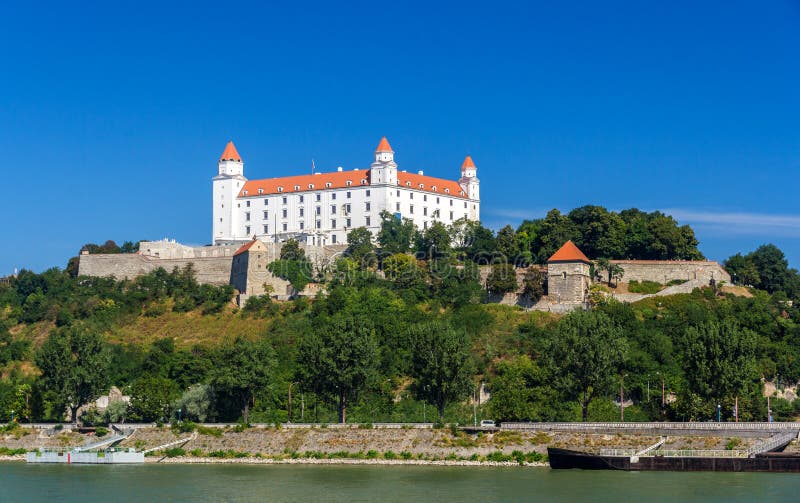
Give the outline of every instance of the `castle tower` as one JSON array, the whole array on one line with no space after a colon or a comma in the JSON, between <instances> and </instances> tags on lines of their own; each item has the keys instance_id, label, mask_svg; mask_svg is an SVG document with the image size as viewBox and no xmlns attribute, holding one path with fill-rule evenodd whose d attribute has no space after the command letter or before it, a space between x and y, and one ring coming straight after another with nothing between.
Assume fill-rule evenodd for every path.
<instances>
[{"instance_id":1,"label":"castle tower","mask_svg":"<svg viewBox=\"0 0 800 503\"><path fill-rule=\"evenodd\" d=\"M218 174L213 179L213 203L212 244L224 244L234 241L234 236L238 234L238 212L236 211L237 197L242 188L247 180L243 174L243 162L232 141L229 141L218 161Z\"/></svg>"},{"instance_id":2,"label":"castle tower","mask_svg":"<svg viewBox=\"0 0 800 503\"><path fill-rule=\"evenodd\" d=\"M467 155L461 167L461 176L459 180L459 184L467 195L468 199L479 200L480 196L479 190L480 186L480 182L477 176L477 169L470 155ZM469 218L473 220L480 220L479 209L478 205L474 203L470 203L470 209Z\"/></svg>"},{"instance_id":3,"label":"castle tower","mask_svg":"<svg viewBox=\"0 0 800 503\"><path fill-rule=\"evenodd\" d=\"M397 165L394 161L394 152L385 136L380 141L375 152L375 160L371 165L371 178L370 183L374 185L379 185L384 184L393 185L397 185Z\"/></svg>"},{"instance_id":4,"label":"castle tower","mask_svg":"<svg viewBox=\"0 0 800 503\"><path fill-rule=\"evenodd\" d=\"M586 302L589 287L591 282L590 277L590 261L578 248L570 239L561 248L548 259L547 267L548 289L548 297L551 302L566 304L582 304Z\"/></svg>"}]
</instances>

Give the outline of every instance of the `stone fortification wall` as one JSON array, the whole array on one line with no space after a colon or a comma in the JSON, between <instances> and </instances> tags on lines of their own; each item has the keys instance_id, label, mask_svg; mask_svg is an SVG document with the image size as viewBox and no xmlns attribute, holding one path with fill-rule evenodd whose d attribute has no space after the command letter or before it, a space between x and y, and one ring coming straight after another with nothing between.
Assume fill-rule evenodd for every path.
<instances>
[{"instance_id":1,"label":"stone fortification wall","mask_svg":"<svg viewBox=\"0 0 800 503\"><path fill-rule=\"evenodd\" d=\"M621 281L626 283L633 280L640 281L645 280L665 284L673 280L691 281L698 280L707 285L712 278L717 282L723 281L730 284L731 280L730 275L715 261L656 261L634 260L612 260L611 262L620 266L625 270Z\"/></svg>"},{"instance_id":2,"label":"stone fortification wall","mask_svg":"<svg viewBox=\"0 0 800 503\"><path fill-rule=\"evenodd\" d=\"M197 281L202 284L224 285L230 283L231 257L182 258L178 259L163 259L137 254L86 254L79 257L79 275L105 277L114 277L118 279L134 279L139 276L149 273L160 267L171 272L175 267L182 268L191 263L194 268Z\"/></svg>"}]
</instances>

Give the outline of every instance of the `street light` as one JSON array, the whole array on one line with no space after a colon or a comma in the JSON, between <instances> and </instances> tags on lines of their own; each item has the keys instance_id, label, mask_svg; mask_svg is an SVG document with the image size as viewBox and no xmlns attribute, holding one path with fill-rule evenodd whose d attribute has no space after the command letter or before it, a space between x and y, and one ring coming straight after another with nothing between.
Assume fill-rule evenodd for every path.
<instances>
[{"instance_id":1,"label":"street light","mask_svg":"<svg viewBox=\"0 0 800 503\"><path fill-rule=\"evenodd\" d=\"M717 406L717 421L718 423L721 422L721 404L718 403Z\"/></svg>"},{"instance_id":2,"label":"street light","mask_svg":"<svg viewBox=\"0 0 800 503\"><path fill-rule=\"evenodd\" d=\"M14 417L15 411L13 410L11 410L11 421L13 424L14 420Z\"/></svg>"},{"instance_id":3,"label":"street light","mask_svg":"<svg viewBox=\"0 0 800 503\"><path fill-rule=\"evenodd\" d=\"M178 421L180 424L181 420L182 410L180 407L177 411L178 415Z\"/></svg>"}]
</instances>

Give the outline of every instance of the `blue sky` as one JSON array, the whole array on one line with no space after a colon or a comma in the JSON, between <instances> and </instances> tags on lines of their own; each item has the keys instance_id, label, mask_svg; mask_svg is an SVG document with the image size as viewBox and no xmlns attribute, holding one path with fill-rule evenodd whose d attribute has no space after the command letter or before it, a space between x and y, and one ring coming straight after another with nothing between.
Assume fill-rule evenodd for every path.
<instances>
[{"instance_id":1,"label":"blue sky","mask_svg":"<svg viewBox=\"0 0 800 503\"><path fill-rule=\"evenodd\" d=\"M695 228L705 255L717 260L771 241L785 251L793 267L800 267L800 209L797 200L800 165L800 5L799 1L741 2L611 2L272 2L80 2L2 6L0 18L0 149L3 153L0 276L22 266L36 270L63 265L84 243L164 238L202 245L210 240L210 192L217 159L229 138L235 140L250 179L310 172L312 157L318 169L367 167L380 136L388 135L401 168L454 179L465 154L473 155L482 182L482 220L492 228L587 204L666 211Z\"/></svg>"}]
</instances>

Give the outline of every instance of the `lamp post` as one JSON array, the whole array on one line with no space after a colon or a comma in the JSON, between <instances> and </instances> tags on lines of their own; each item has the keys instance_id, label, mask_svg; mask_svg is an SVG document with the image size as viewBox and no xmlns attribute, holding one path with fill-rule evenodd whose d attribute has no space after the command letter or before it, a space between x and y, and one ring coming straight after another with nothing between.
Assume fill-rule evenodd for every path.
<instances>
[{"instance_id":1,"label":"lamp post","mask_svg":"<svg viewBox=\"0 0 800 503\"><path fill-rule=\"evenodd\" d=\"M15 411L13 410L11 410L11 421L13 424L14 420L14 417Z\"/></svg>"},{"instance_id":2,"label":"lamp post","mask_svg":"<svg viewBox=\"0 0 800 503\"><path fill-rule=\"evenodd\" d=\"M718 423L721 422L721 404L718 403L717 406L717 421Z\"/></svg>"},{"instance_id":3,"label":"lamp post","mask_svg":"<svg viewBox=\"0 0 800 503\"><path fill-rule=\"evenodd\" d=\"M178 416L178 420L179 424L181 422L182 410L180 407L177 411Z\"/></svg>"}]
</instances>

